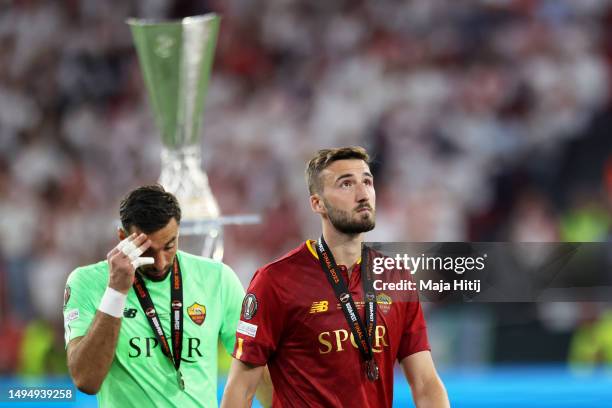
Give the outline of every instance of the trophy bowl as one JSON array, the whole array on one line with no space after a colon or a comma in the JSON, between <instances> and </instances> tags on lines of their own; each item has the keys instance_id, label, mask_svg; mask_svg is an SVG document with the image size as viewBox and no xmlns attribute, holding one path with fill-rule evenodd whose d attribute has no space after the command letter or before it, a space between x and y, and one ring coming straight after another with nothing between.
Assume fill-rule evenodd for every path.
<instances>
[{"instance_id":1,"label":"trophy bowl","mask_svg":"<svg viewBox=\"0 0 612 408\"><path fill-rule=\"evenodd\" d=\"M158 21L143 19L128 19L150 103L162 143L161 160L161 172L158 182L177 197L182 209L181 236L181 249L219 260L223 254L223 223L245 223L240 219L221 219L219 206L210 188L207 175L202 168L202 138L199 132L204 110L205 97L207 92L220 20L214 13L201 16L189 17L175 21Z\"/></svg>"}]
</instances>

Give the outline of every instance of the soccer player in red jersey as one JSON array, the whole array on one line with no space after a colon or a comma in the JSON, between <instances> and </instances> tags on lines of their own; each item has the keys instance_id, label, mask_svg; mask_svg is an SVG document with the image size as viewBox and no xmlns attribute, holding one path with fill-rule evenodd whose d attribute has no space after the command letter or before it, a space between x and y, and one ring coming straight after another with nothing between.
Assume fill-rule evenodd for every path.
<instances>
[{"instance_id":1,"label":"soccer player in red jersey","mask_svg":"<svg viewBox=\"0 0 612 408\"><path fill-rule=\"evenodd\" d=\"M279 259L259 269L253 278L244 300L232 365L221 408L249 407L267 363L274 388L273 407L391 407L393 399L393 364L398 360L408 380L417 407L449 407L446 391L433 365L422 311L419 301L399 301L389 294L374 291L361 265L363 234L375 227L375 190L367 152L359 147L320 150L310 161L306 170L312 210L321 216L323 233L318 242L308 241Z\"/></svg>"}]
</instances>

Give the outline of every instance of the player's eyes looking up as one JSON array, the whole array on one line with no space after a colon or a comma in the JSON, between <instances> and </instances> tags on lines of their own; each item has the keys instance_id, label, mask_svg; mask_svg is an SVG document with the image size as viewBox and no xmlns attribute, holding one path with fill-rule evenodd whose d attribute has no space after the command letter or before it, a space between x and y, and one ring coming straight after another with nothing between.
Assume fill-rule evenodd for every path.
<instances>
[{"instance_id":1,"label":"player's eyes looking up","mask_svg":"<svg viewBox=\"0 0 612 408\"><path fill-rule=\"evenodd\" d=\"M349 188L354 186L355 184L355 180L351 178L352 179L343 179L339 181L339 186L342 188ZM373 179L370 177L365 177L363 180L363 184L364 184L369 187L374 185L373 184Z\"/></svg>"}]
</instances>

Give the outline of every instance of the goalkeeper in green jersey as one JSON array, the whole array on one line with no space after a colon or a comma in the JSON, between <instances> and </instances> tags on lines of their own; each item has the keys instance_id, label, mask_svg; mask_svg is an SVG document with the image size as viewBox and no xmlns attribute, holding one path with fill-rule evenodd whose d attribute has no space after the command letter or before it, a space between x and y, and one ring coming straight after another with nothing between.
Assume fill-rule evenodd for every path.
<instances>
[{"instance_id":1,"label":"goalkeeper in green jersey","mask_svg":"<svg viewBox=\"0 0 612 408\"><path fill-rule=\"evenodd\" d=\"M97 395L99 405L109 407L217 407L217 348L219 340L230 354L233 350L244 290L234 272L225 264L178 250L179 229L181 210L175 197L158 185L136 188L121 202L120 213L122 227L119 231L120 243L108 253L105 261L76 269L69 275L64 296L64 316L68 366L75 385L83 392Z\"/></svg>"}]
</instances>

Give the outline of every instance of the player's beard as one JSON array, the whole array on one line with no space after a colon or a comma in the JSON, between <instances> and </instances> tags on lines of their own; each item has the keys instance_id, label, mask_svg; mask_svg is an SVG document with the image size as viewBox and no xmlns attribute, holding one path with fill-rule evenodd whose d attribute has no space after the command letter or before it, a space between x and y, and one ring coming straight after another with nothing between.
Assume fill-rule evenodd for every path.
<instances>
[{"instance_id":1,"label":"player's beard","mask_svg":"<svg viewBox=\"0 0 612 408\"><path fill-rule=\"evenodd\" d=\"M357 206L357 207L351 211L357 211L364 207L370 208L371 212L369 213L358 214L358 219L351 218L351 213L332 206L325 198L323 201L327 211L327 216L332 225L340 232L348 235L352 235L371 231L375 226L375 211L369 204Z\"/></svg>"},{"instance_id":2,"label":"player's beard","mask_svg":"<svg viewBox=\"0 0 612 408\"><path fill-rule=\"evenodd\" d=\"M146 278L152 281L157 282L165 280L170 272L173 265L174 259L166 268L162 274L158 274L154 268L140 267L139 270Z\"/></svg>"}]
</instances>

